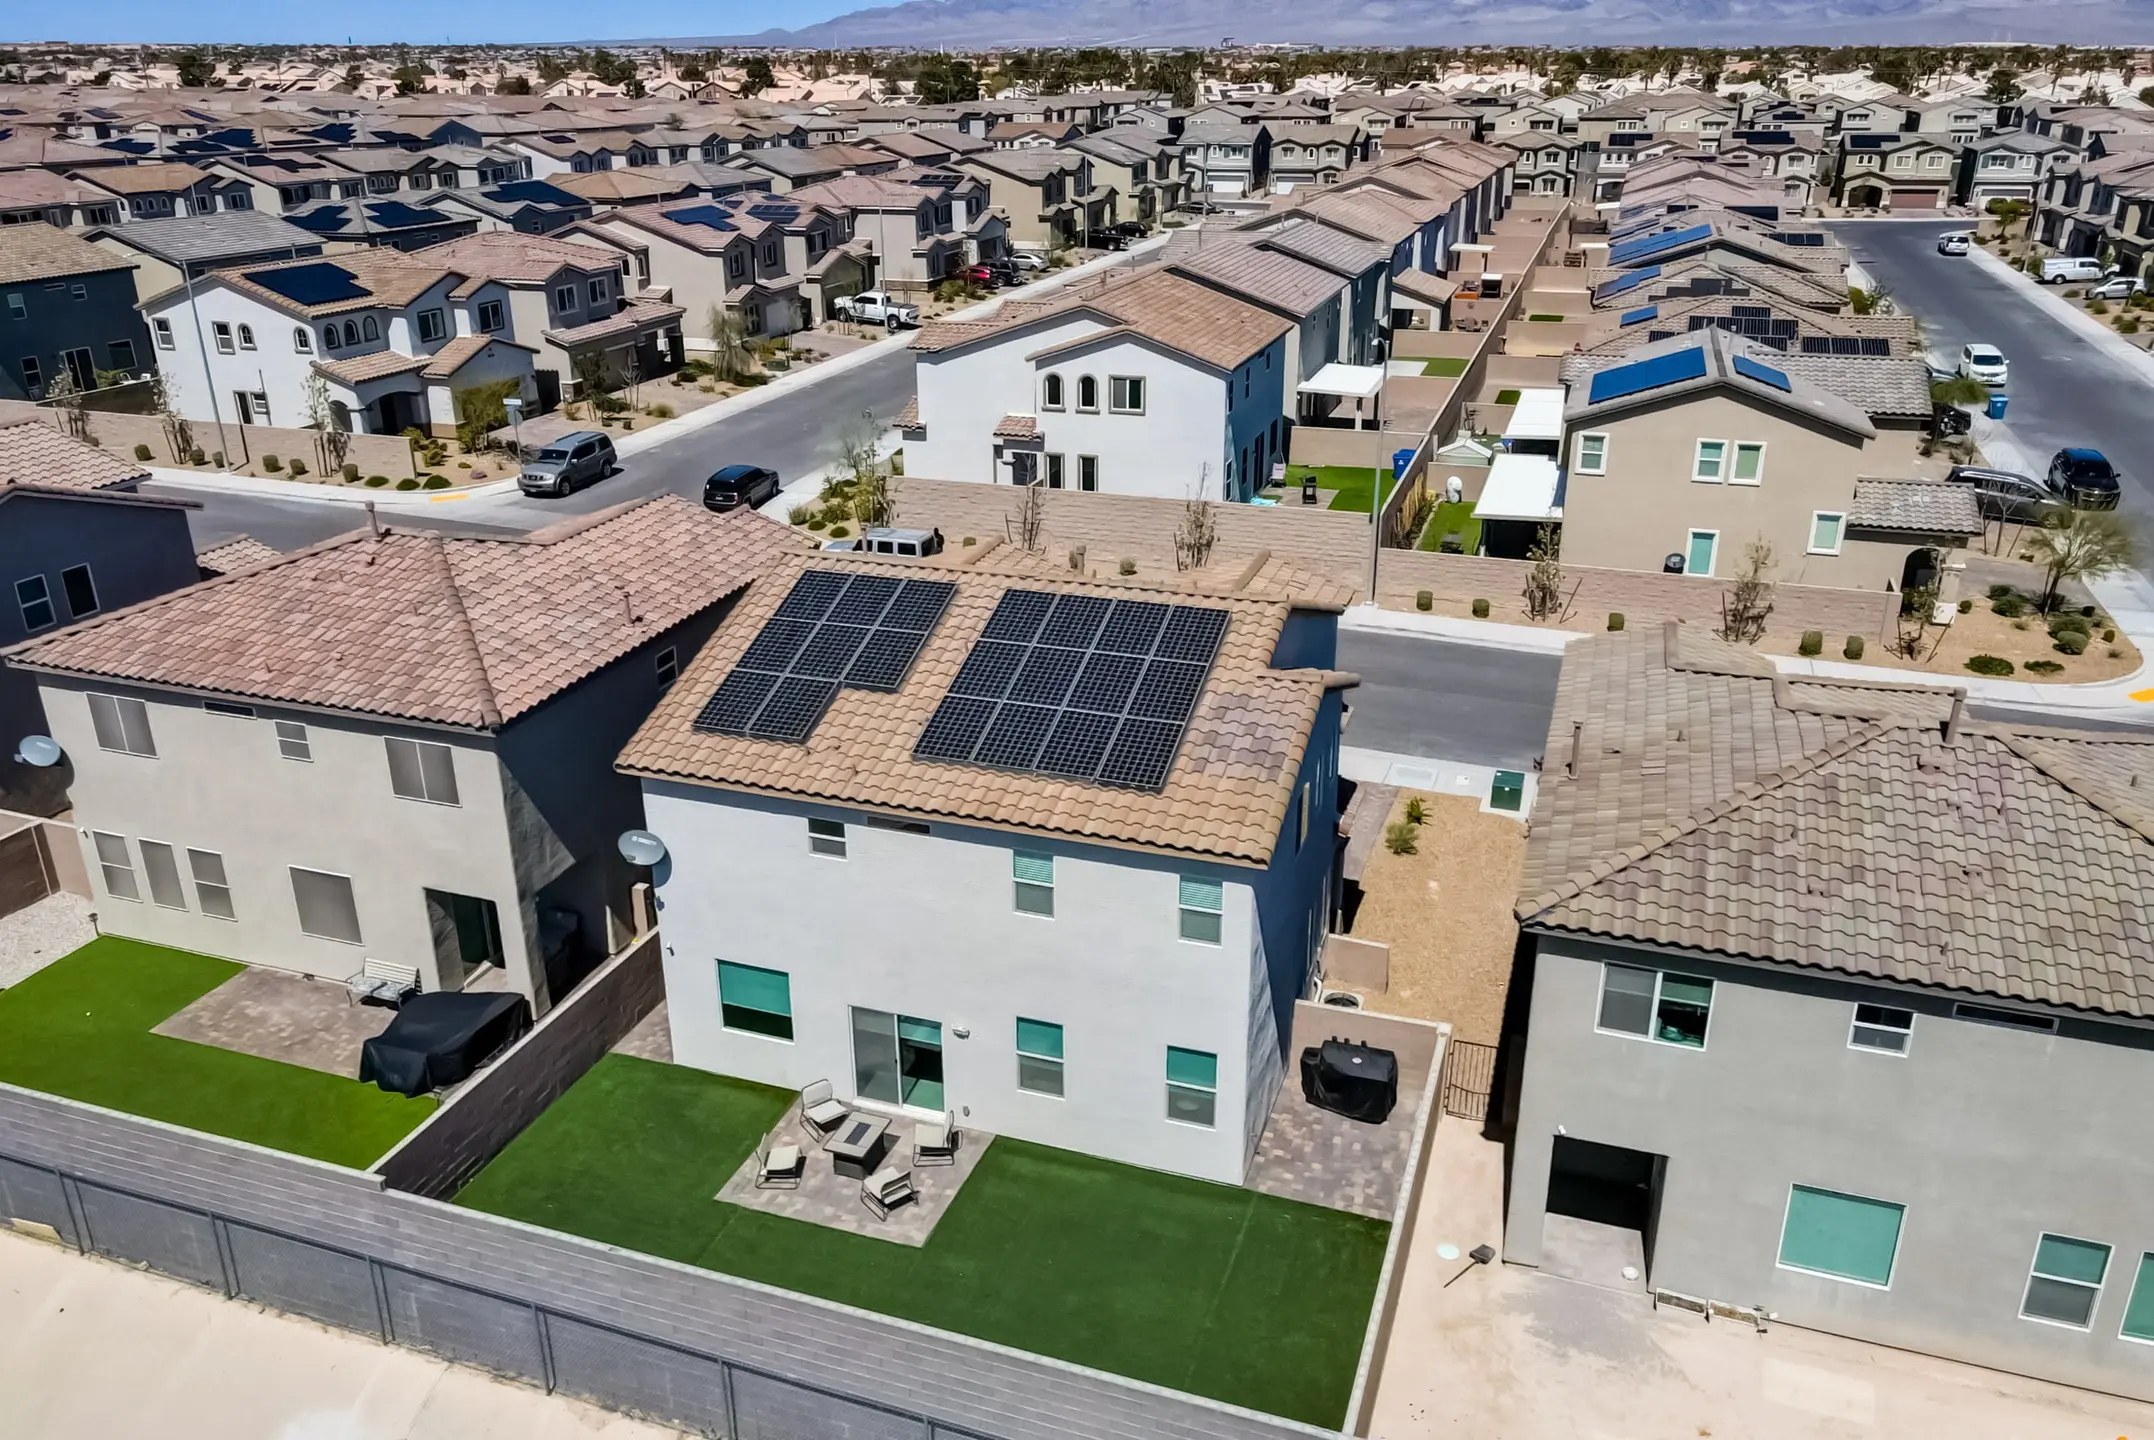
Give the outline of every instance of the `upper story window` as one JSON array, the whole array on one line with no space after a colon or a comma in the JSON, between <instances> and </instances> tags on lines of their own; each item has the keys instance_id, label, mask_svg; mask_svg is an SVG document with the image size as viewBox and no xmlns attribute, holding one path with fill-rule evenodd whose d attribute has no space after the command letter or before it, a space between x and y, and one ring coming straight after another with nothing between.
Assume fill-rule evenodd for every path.
<instances>
[{"instance_id":1,"label":"upper story window","mask_svg":"<svg viewBox=\"0 0 2154 1440\"><path fill-rule=\"evenodd\" d=\"M418 312L416 319L418 335L421 342L426 343L437 342L444 338L446 332L445 315L441 309L429 309Z\"/></svg>"},{"instance_id":2,"label":"upper story window","mask_svg":"<svg viewBox=\"0 0 2154 1440\"><path fill-rule=\"evenodd\" d=\"M241 350L252 351L257 348L254 332L250 324L242 323L238 327L238 343Z\"/></svg>"},{"instance_id":3,"label":"upper story window","mask_svg":"<svg viewBox=\"0 0 2154 1440\"><path fill-rule=\"evenodd\" d=\"M25 295L20 292L10 292L7 297L9 319L14 320L25 320L27 316L27 300ZM159 322L169 332L169 321Z\"/></svg>"},{"instance_id":4,"label":"upper story window","mask_svg":"<svg viewBox=\"0 0 2154 1440\"><path fill-rule=\"evenodd\" d=\"M311 743L307 728L303 723L279 720L273 723L280 756L288 760L312 763Z\"/></svg>"},{"instance_id":5,"label":"upper story window","mask_svg":"<svg viewBox=\"0 0 2154 1440\"><path fill-rule=\"evenodd\" d=\"M726 261L726 269L729 280L737 281L745 278L746 268L746 255L738 250L728 254Z\"/></svg>"},{"instance_id":6,"label":"upper story window","mask_svg":"<svg viewBox=\"0 0 2154 1440\"><path fill-rule=\"evenodd\" d=\"M211 328L216 350L220 353L227 354L236 353L231 324L223 321L214 321Z\"/></svg>"},{"instance_id":7,"label":"upper story window","mask_svg":"<svg viewBox=\"0 0 2154 1440\"><path fill-rule=\"evenodd\" d=\"M780 261L778 243L770 242L764 245L762 251L763 263L769 267L776 267Z\"/></svg>"},{"instance_id":8,"label":"upper story window","mask_svg":"<svg viewBox=\"0 0 2154 1440\"><path fill-rule=\"evenodd\" d=\"M380 330L377 318L371 314L362 318L362 333L364 340L370 342L380 340ZM352 343L350 325L346 325L346 337L347 343Z\"/></svg>"},{"instance_id":9,"label":"upper story window","mask_svg":"<svg viewBox=\"0 0 2154 1440\"><path fill-rule=\"evenodd\" d=\"M589 301L594 305L602 304L607 300L609 292L608 281L603 277L597 277L590 280L587 287Z\"/></svg>"},{"instance_id":10,"label":"upper story window","mask_svg":"<svg viewBox=\"0 0 2154 1440\"><path fill-rule=\"evenodd\" d=\"M846 859L848 854L845 826L842 822L812 818L807 821L810 853L829 858Z\"/></svg>"},{"instance_id":11,"label":"upper story window","mask_svg":"<svg viewBox=\"0 0 2154 1440\"><path fill-rule=\"evenodd\" d=\"M1604 962L1597 1029L1689 1048L1704 1048L1713 989L1711 980Z\"/></svg>"},{"instance_id":12,"label":"upper story window","mask_svg":"<svg viewBox=\"0 0 2154 1440\"><path fill-rule=\"evenodd\" d=\"M1064 380L1059 374L1049 373L1042 379L1042 408L1049 410L1060 410L1064 408Z\"/></svg>"},{"instance_id":13,"label":"upper story window","mask_svg":"<svg viewBox=\"0 0 2154 1440\"><path fill-rule=\"evenodd\" d=\"M574 311L577 307L577 294L575 286L571 284L556 287L553 297L555 310L562 312Z\"/></svg>"},{"instance_id":14,"label":"upper story window","mask_svg":"<svg viewBox=\"0 0 2154 1440\"><path fill-rule=\"evenodd\" d=\"M452 806L460 804L451 746L387 736L385 740L393 791L398 797Z\"/></svg>"},{"instance_id":15,"label":"upper story window","mask_svg":"<svg viewBox=\"0 0 2154 1440\"><path fill-rule=\"evenodd\" d=\"M1574 466L1578 473L1590 475L1605 475L1608 446L1608 435L1600 432L1586 432L1578 435L1576 440Z\"/></svg>"},{"instance_id":16,"label":"upper story window","mask_svg":"<svg viewBox=\"0 0 2154 1440\"><path fill-rule=\"evenodd\" d=\"M157 755L146 704L141 699L92 693L87 696L97 743L101 749L153 759Z\"/></svg>"},{"instance_id":17,"label":"upper story window","mask_svg":"<svg viewBox=\"0 0 2154 1440\"><path fill-rule=\"evenodd\" d=\"M96 613L100 609L97 590L91 568L87 563L63 569L61 575L63 591L67 600L71 618L80 619Z\"/></svg>"},{"instance_id":18,"label":"upper story window","mask_svg":"<svg viewBox=\"0 0 2154 1440\"><path fill-rule=\"evenodd\" d=\"M311 354L313 350L311 332L305 327L294 327L292 334L293 347L296 354Z\"/></svg>"},{"instance_id":19,"label":"upper story window","mask_svg":"<svg viewBox=\"0 0 2154 1440\"><path fill-rule=\"evenodd\" d=\"M1099 408L1098 383L1096 378L1090 375L1080 376L1077 385L1076 409L1085 412L1096 412Z\"/></svg>"},{"instance_id":20,"label":"upper story window","mask_svg":"<svg viewBox=\"0 0 2154 1440\"><path fill-rule=\"evenodd\" d=\"M1054 857L1050 854L1015 850L1012 855L1012 869L1014 893L1014 907L1018 912L1046 917L1054 915Z\"/></svg>"},{"instance_id":21,"label":"upper story window","mask_svg":"<svg viewBox=\"0 0 2154 1440\"><path fill-rule=\"evenodd\" d=\"M1223 882L1186 876L1179 877L1179 934L1181 939L1200 943L1216 945L1221 943L1223 920Z\"/></svg>"},{"instance_id":22,"label":"upper story window","mask_svg":"<svg viewBox=\"0 0 2154 1440\"><path fill-rule=\"evenodd\" d=\"M480 332L490 334L498 332L504 328L504 308L502 302L495 300L480 303L477 312L477 325Z\"/></svg>"},{"instance_id":23,"label":"upper story window","mask_svg":"<svg viewBox=\"0 0 2154 1440\"><path fill-rule=\"evenodd\" d=\"M1145 380L1141 377L1110 376L1110 408L1114 413L1131 414L1143 414L1145 406Z\"/></svg>"},{"instance_id":24,"label":"upper story window","mask_svg":"<svg viewBox=\"0 0 2154 1440\"><path fill-rule=\"evenodd\" d=\"M32 632L56 624L57 614L51 596L48 582L43 575L33 575L16 581L15 592L25 629Z\"/></svg>"},{"instance_id":25,"label":"upper story window","mask_svg":"<svg viewBox=\"0 0 2154 1440\"><path fill-rule=\"evenodd\" d=\"M1854 1008L1848 1043L1850 1047L1903 1056L1908 1053L1915 1016L1911 1011L1892 1007L1857 1003Z\"/></svg>"}]
</instances>

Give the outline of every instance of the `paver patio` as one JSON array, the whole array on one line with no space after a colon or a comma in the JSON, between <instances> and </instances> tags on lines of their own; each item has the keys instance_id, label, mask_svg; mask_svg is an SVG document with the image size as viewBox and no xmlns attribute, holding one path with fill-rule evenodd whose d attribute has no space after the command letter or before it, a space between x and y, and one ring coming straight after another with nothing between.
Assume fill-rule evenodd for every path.
<instances>
[{"instance_id":1,"label":"paver patio","mask_svg":"<svg viewBox=\"0 0 2154 1440\"><path fill-rule=\"evenodd\" d=\"M386 1007L351 1004L343 986L290 973L250 966L155 1026L152 1033L300 1066L349 1079L357 1077L363 1044L386 1029L396 1014Z\"/></svg>"},{"instance_id":2,"label":"paver patio","mask_svg":"<svg viewBox=\"0 0 2154 1440\"><path fill-rule=\"evenodd\" d=\"M798 1188L759 1188L756 1184L760 1155L753 1152L719 1192L717 1199L752 1209L914 1247L925 1245L994 1138L982 1132L962 1130L954 1164L946 1166L911 1166L911 1125L892 1123L893 1140L882 1164L910 1168L917 1197L880 1219L863 1204L860 1179L838 1175L823 1143L801 1124L797 1104L757 1147L759 1152L773 1145L790 1143L799 1146L807 1162Z\"/></svg>"}]
</instances>

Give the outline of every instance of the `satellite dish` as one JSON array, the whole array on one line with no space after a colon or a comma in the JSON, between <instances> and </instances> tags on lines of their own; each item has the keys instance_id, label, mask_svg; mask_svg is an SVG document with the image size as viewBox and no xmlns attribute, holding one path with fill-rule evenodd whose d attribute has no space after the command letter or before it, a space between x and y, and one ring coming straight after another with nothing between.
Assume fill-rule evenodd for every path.
<instances>
[{"instance_id":1,"label":"satellite dish","mask_svg":"<svg viewBox=\"0 0 2154 1440\"><path fill-rule=\"evenodd\" d=\"M23 738L19 743L15 759L19 762L40 768L51 767L63 757L62 747L52 738L44 735L34 734Z\"/></svg>"},{"instance_id":2,"label":"satellite dish","mask_svg":"<svg viewBox=\"0 0 2154 1440\"><path fill-rule=\"evenodd\" d=\"M646 830L630 830L622 834L617 841L619 852L629 863L644 867L654 867L667 857L667 847L660 837Z\"/></svg>"}]
</instances>

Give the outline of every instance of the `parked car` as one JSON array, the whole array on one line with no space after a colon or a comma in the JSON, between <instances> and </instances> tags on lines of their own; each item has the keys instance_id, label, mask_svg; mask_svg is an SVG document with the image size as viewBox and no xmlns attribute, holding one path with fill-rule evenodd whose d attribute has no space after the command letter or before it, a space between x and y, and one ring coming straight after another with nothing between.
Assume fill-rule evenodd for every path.
<instances>
[{"instance_id":1,"label":"parked car","mask_svg":"<svg viewBox=\"0 0 2154 1440\"><path fill-rule=\"evenodd\" d=\"M2059 284L2073 282L2100 281L2114 272L2114 267L2106 267L2095 257L2049 257L2042 260L2040 278L2043 283Z\"/></svg>"},{"instance_id":2,"label":"parked car","mask_svg":"<svg viewBox=\"0 0 2154 1440\"><path fill-rule=\"evenodd\" d=\"M721 468L707 478L702 501L707 509L724 513L744 506L755 508L775 498L780 493L781 483L776 472L766 467L747 464L736 464Z\"/></svg>"},{"instance_id":3,"label":"parked car","mask_svg":"<svg viewBox=\"0 0 2154 1440\"><path fill-rule=\"evenodd\" d=\"M2090 287L2085 291L2087 298L2107 300L2124 300L2147 292L2147 285L2144 279L2119 274Z\"/></svg>"},{"instance_id":4,"label":"parked car","mask_svg":"<svg viewBox=\"0 0 2154 1440\"><path fill-rule=\"evenodd\" d=\"M980 262L996 275L999 284L1005 286L1015 286L1025 282L1026 272L1009 257L1003 256Z\"/></svg>"},{"instance_id":5,"label":"parked car","mask_svg":"<svg viewBox=\"0 0 2154 1440\"><path fill-rule=\"evenodd\" d=\"M2004 356L1993 346L1980 343L1970 343L1962 348L1958 365L1958 375L1992 386L2002 386L2007 383L2008 365Z\"/></svg>"},{"instance_id":6,"label":"parked car","mask_svg":"<svg viewBox=\"0 0 2154 1440\"><path fill-rule=\"evenodd\" d=\"M533 458L522 465L518 479L519 490L527 496L566 496L582 486L602 479L619 468L613 441L603 432L576 431L544 444Z\"/></svg>"},{"instance_id":7,"label":"parked car","mask_svg":"<svg viewBox=\"0 0 2154 1440\"><path fill-rule=\"evenodd\" d=\"M917 308L900 302L886 291L865 291L851 296L839 297L831 303L831 308L838 316L869 324L881 324L893 332L901 328L917 327L919 320Z\"/></svg>"},{"instance_id":8,"label":"parked car","mask_svg":"<svg viewBox=\"0 0 2154 1440\"><path fill-rule=\"evenodd\" d=\"M940 553L944 547L944 537L938 528L928 530L867 527L854 548L871 553L917 557L924 557Z\"/></svg>"},{"instance_id":9,"label":"parked car","mask_svg":"<svg viewBox=\"0 0 2154 1440\"><path fill-rule=\"evenodd\" d=\"M991 265L981 263L966 267L957 273L957 278L988 289L1000 288L1004 283L1001 272Z\"/></svg>"},{"instance_id":10,"label":"parked car","mask_svg":"<svg viewBox=\"0 0 2154 1440\"><path fill-rule=\"evenodd\" d=\"M1954 232L1941 236L1937 243L1937 250L1941 255L1954 256L1962 256L1969 253L1971 246L1971 236L1964 232Z\"/></svg>"},{"instance_id":11,"label":"parked car","mask_svg":"<svg viewBox=\"0 0 2154 1440\"><path fill-rule=\"evenodd\" d=\"M2045 510L2062 502L2060 497L2042 480L2014 472L1989 467L1955 466L1947 474L1948 481L1975 486L1978 506L1984 518L2023 523L2037 522Z\"/></svg>"},{"instance_id":12,"label":"parked car","mask_svg":"<svg viewBox=\"0 0 2154 1440\"><path fill-rule=\"evenodd\" d=\"M1048 268L1046 257L1026 251L1015 251L1008 258L1020 271L1041 271Z\"/></svg>"},{"instance_id":13,"label":"parked car","mask_svg":"<svg viewBox=\"0 0 2154 1440\"><path fill-rule=\"evenodd\" d=\"M2090 448L2069 447L2058 451L2052 460L2047 477L2049 489L2077 509L2115 509L2120 501L2121 481L2116 470L2101 452Z\"/></svg>"}]
</instances>

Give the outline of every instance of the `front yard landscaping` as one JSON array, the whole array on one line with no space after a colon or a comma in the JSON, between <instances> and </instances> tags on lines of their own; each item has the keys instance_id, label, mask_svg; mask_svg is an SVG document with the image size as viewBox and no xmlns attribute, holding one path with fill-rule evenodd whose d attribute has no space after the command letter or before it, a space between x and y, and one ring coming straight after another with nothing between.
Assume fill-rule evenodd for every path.
<instances>
[{"instance_id":1,"label":"front yard landscaping","mask_svg":"<svg viewBox=\"0 0 2154 1440\"><path fill-rule=\"evenodd\" d=\"M1342 1424L1388 1233L1382 1221L997 1137L923 1248L915 1248L722 1203L712 1198L796 1099L791 1093L679 1066L608 1055L456 1197L466 1206L1329 1428Z\"/></svg>"},{"instance_id":2,"label":"front yard landscaping","mask_svg":"<svg viewBox=\"0 0 2154 1440\"><path fill-rule=\"evenodd\" d=\"M306 1068L151 1033L158 1024L245 969L235 962L104 935L0 993L0 1081L307 1157L360 1168L372 1164L435 1108L432 1098L408 1099L356 1081Z\"/></svg>"}]
</instances>

